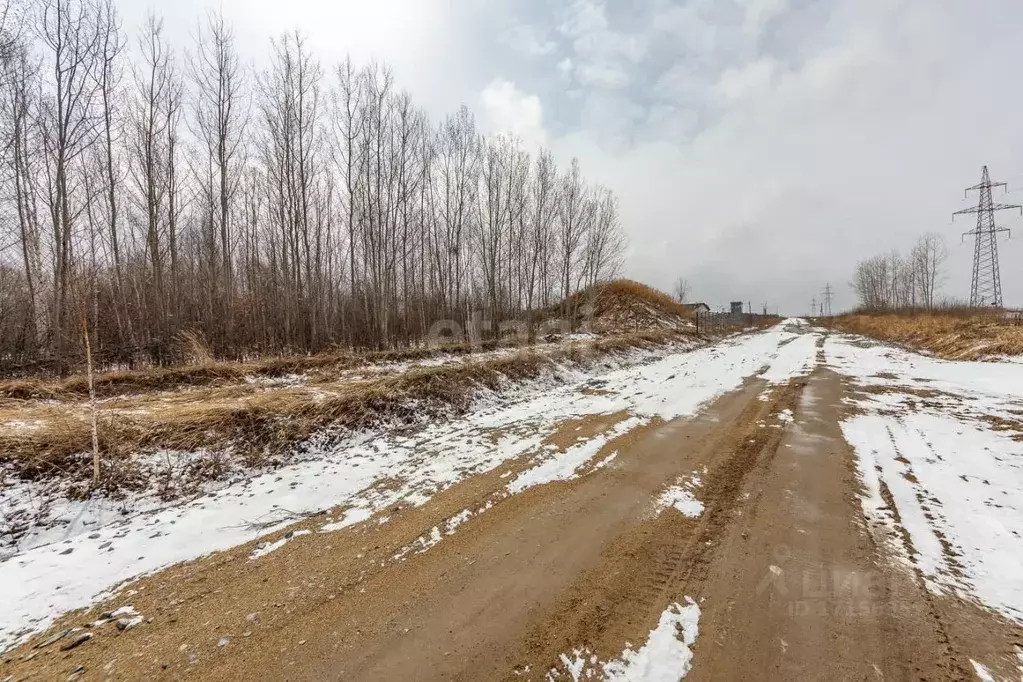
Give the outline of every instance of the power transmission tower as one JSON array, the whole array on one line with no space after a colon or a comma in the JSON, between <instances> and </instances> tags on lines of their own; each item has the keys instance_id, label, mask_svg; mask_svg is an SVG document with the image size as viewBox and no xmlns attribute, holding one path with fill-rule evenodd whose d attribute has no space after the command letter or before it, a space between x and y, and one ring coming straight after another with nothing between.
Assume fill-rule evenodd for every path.
<instances>
[{"instance_id":1,"label":"power transmission tower","mask_svg":"<svg viewBox=\"0 0 1023 682\"><path fill-rule=\"evenodd\" d=\"M1023 207L1018 205L994 204L992 197L992 188L999 187L1006 188L1006 183L991 182L986 164L983 168L981 183L966 189L966 195L970 191L979 190L979 201L977 206L955 212L952 217L963 214L977 214L977 227L972 231L963 233L963 237L968 236L975 236L975 246L970 303L971 307L991 306L1002 307L1002 295L997 243L998 232L1010 232L1007 228L996 226L994 216L995 211L1009 209L1020 209L1023 216Z\"/></svg>"},{"instance_id":2,"label":"power transmission tower","mask_svg":"<svg viewBox=\"0 0 1023 682\"><path fill-rule=\"evenodd\" d=\"M824 295L823 310L827 317L832 317L832 302L833 292L829 282L827 283L824 289Z\"/></svg>"},{"instance_id":3,"label":"power transmission tower","mask_svg":"<svg viewBox=\"0 0 1023 682\"><path fill-rule=\"evenodd\" d=\"M814 296L812 300L810 312L810 317L814 317L816 315L817 309L817 300L815 296Z\"/></svg>"}]
</instances>

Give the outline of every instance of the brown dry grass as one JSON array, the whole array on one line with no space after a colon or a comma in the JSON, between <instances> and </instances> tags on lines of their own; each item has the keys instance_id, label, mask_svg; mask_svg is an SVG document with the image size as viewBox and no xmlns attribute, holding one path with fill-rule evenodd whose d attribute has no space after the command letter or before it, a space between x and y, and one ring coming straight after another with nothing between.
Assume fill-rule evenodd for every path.
<instances>
[{"instance_id":1,"label":"brown dry grass","mask_svg":"<svg viewBox=\"0 0 1023 682\"><path fill-rule=\"evenodd\" d=\"M637 281L625 279L621 279L598 285L599 298L606 299L628 299L642 301L665 313L687 319L692 318L693 313L666 293ZM598 317L600 313L598 305Z\"/></svg>"},{"instance_id":2,"label":"brown dry grass","mask_svg":"<svg viewBox=\"0 0 1023 682\"><path fill-rule=\"evenodd\" d=\"M865 335L886 341L898 343L917 350L926 350L944 358L962 360L979 360L996 356L1023 355L1023 327L995 314L977 311L968 314L962 311L929 314L921 311L913 314L897 313L856 313L832 318L827 324L841 331Z\"/></svg>"},{"instance_id":3,"label":"brown dry grass","mask_svg":"<svg viewBox=\"0 0 1023 682\"><path fill-rule=\"evenodd\" d=\"M223 450L240 457L250 466L279 461L293 446L326 429L353 430L384 423L413 423L432 416L465 412L480 389L497 389L507 382L534 378L561 362L590 363L604 355L626 349L659 345L681 336L671 331L654 331L601 339L583 344L573 344L439 366L421 367L373 378L260 391L244 387L132 398L123 398L101 404L99 437L108 472L124 471L118 464L133 455L164 450L180 451ZM34 427L0 431L0 460L12 465L19 475L28 478L58 476L84 481L89 475L89 459L80 455L90 449L91 431L83 410L71 410L69 405L37 402L8 401L0 416L13 420L37 422ZM132 482L112 481L112 487Z\"/></svg>"},{"instance_id":4,"label":"brown dry grass","mask_svg":"<svg viewBox=\"0 0 1023 682\"><path fill-rule=\"evenodd\" d=\"M623 333L640 329L674 329L691 324L694 314L664 292L627 278L599 284L570 296L565 303L554 306L543 313L548 316L562 315L566 305L575 317L577 325L590 322L594 331L602 332Z\"/></svg>"},{"instance_id":5,"label":"brown dry grass","mask_svg":"<svg viewBox=\"0 0 1023 682\"><path fill-rule=\"evenodd\" d=\"M200 363L177 367L116 371L97 374L94 378L97 397L103 398L185 388L219 386L241 382L247 378L277 378L293 374L313 373L328 378L340 371L391 362L415 361L444 355L465 356L475 352L491 350L499 346L494 342L485 342L472 345L465 343L438 346L355 353L331 353L308 356L292 356L268 358L253 362L242 363L207 361L203 358ZM14 379L0 381L0 399L27 400L76 400L89 395L86 375L75 375L62 380L38 379Z\"/></svg>"}]
</instances>

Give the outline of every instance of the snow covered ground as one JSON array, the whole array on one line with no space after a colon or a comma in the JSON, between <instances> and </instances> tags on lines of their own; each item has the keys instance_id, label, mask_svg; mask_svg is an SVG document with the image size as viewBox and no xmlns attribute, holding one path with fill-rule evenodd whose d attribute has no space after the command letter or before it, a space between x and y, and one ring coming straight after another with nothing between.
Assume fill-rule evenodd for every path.
<instances>
[{"instance_id":1,"label":"snow covered ground","mask_svg":"<svg viewBox=\"0 0 1023 682\"><path fill-rule=\"evenodd\" d=\"M900 522L909 534L914 552L896 547L905 560L919 567L931 589L978 601L1016 621L1023 622L1023 365L1015 363L954 362L933 358L847 336L832 335L825 344L826 363L869 391L856 401L862 412L842 423L843 434L858 454L859 472L867 492L862 504L869 521L890 526Z\"/></svg>"},{"instance_id":2,"label":"snow covered ground","mask_svg":"<svg viewBox=\"0 0 1023 682\"><path fill-rule=\"evenodd\" d=\"M451 422L430 424L414 431L362 433L328 449L311 442L305 459L289 466L236 481L199 498L169 507L150 500L113 504L107 501L64 502L57 513L67 523L29 534L17 552L0 563L0 651L49 625L58 614L93 603L130 579L175 563L248 542L322 510L342 509L318 530L326 533L354 524L397 502L417 504L468 476L489 471L511 458L530 456L534 465L507 484L508 493L577 475L601 449L585 442L561 452L542 443L565 419L627 411L631 416L623 423L631 429L655 417L669 419L695 413L704 403L741 386L745 378L760 372L767 380L781 383L812 368L817 335L794 334L780 325L764 332L733 337L716 345L660 357L657 352L635 353L629 366L595 368L585 373L571 370L485 401L477 411ZM3 512L37 503L31 484L18 484L5 491ZM253 554L253 560L280 546L272 542ZM373 487L385 478L393 485ZM601 390L583 393L584 386Z\"/></svg>"}]
</instances>

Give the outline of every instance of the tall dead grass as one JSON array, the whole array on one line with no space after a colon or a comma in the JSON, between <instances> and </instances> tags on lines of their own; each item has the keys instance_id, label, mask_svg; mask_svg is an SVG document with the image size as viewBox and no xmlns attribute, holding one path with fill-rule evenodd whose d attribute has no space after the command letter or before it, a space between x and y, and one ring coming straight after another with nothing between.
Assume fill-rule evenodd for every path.
<instances>
[{"instance_id":1,"label":"tall dead grass","mask_svg":"<svg viewBox=\"0 0 1023 682\"><path fill-rule=\"evenodd\" d=\"M376 378L318 386L316 391L294 389L253 394L240 402L222 403L201 400L176 400L151 413L144 409L120 411L115 415L99 413L99 446L104 457L106 473L131 470L119 464L135 455L166 450L173 451L224 450L251 466L280 462L295 445L325 430L341 433L387 423L408 423L465 412L482 389L497 390L510 383L533 379L567 361L584 367L611 353L660 345L688 336L667 330L640 333L547 349L542 352L527 350L511 355L446 365L422 367ZM91 428L86 420L71 417L46 421L40 428L18 431L0 431L0 459L11 466L23 478L64 477L80 481L90 476L89 460L81 455L91 448ZM141 481L106 481L107 486L142 485Z\"/></svg>"},{"instance_id":2,"label":"tall dead grass","mask_svg":"<svg viewBox=\"0 0 1023 682\"><path fill-rule=\"evenodd\" d=\"M973 310L972 313L961 309L933 314L924 312L856 313L832 318L828 324L839 330L868 336L901 344L914 349L929 351L940 357L959 360L981 360L999 356L1023 355L1023 326L1015 324L994 312Z\"/></svg>"},{"instance_id":3,"label":"tall dead grass","mask_svg":"<svg viewBox=\"0 0 1023 682\"><path fill-rule=\"evenodd\" d=\"M200 341L192 350L195 364L176 367L106 372L94 375L96 396L103 398L185 388L222 386L239 382L249 378L277 378L292 374L317 372L328 377L335 372L383 363L413 361L444 355L465 356L475 352L491 350L499 346L497 342L469 344L463 343L427 348L414 348L354 353L331 353L308 356L274 357L246 363L216 362L204 351ZM89 395L86 375L75 375L62 380L36 379L16 379L0 381L0 399L25 400L77 400Z\"/></svg>"}]
</instances>

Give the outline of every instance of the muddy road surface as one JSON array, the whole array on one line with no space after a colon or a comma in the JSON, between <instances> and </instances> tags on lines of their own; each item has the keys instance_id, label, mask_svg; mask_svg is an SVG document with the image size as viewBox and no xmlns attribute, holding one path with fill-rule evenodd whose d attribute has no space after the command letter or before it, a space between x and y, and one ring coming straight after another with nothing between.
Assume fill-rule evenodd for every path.
<instances>
[{"instance_id":1,"label":"muddy road surface","mask_svg":"<svg viewBox=\"0 0 1023 682\"><path fill-rule=\"evenodd\" d=\"M87 609L59 615L44 631L5 652L0 679L193 680L919 680L1020 679L1023 658L1021 543L1023 435L1010 378L963 363L944 363L793 321L774 329L728 340L713 351L702 349L648 362L624 374L580 381L557 393L511 405L523 418L476 424L469 439L481 450L529 441L480 467L466 462L446 483L408 496L403 479L382 476L369 487L379 503L353 518L350 504L326 508L255 540L163 568L110 592ZM967 439L958 446L925 427L932 417ZM442 451L435 441L419 441L423 468ZM106 623L99 614L118 608L129 617Z\"/></svg>"}]
</instances>

